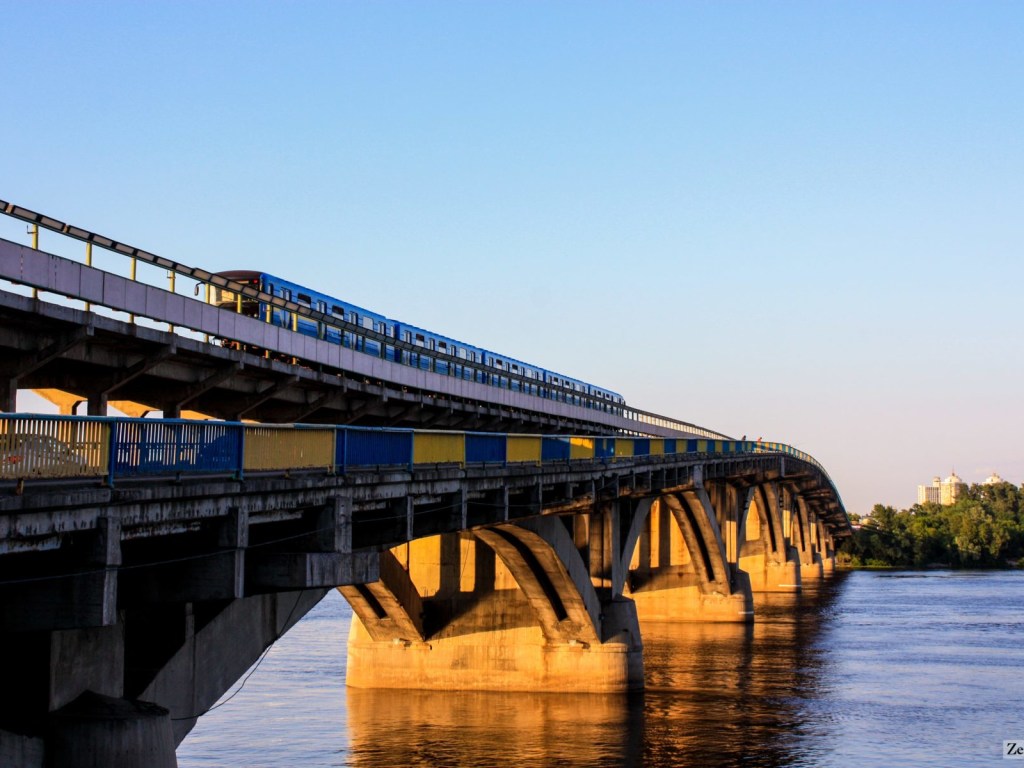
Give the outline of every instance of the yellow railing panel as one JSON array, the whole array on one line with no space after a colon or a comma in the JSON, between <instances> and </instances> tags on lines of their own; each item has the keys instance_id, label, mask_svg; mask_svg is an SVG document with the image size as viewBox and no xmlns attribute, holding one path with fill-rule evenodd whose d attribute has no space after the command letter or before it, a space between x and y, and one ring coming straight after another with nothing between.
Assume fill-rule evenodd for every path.
<instances>
[{"instance_id":1,"label":"yellow railing panel","mask_svg":"<svg viewBox=\"0 0 1024 768\"><path fill-rule=\"evenodd\" d=\"M570 459L582 459L593 458L595 454L595 444L593 438L573 437L570 440Z\"/></svg>"},{"instance_id":2,"label":"yellow railing panel","mask_svg":"<svg viewBox=\"0 0 1024 768\"><path fill-rule=\"evenodd\" d=\"M615 457L632 457L634 454L634 442L632 438L617 438L615 442Z\"/></svg>"},{"instance_id":3,"label":"yellow railing panel","mask_svg":"<svg viewBox=\"0 0 1024 768\"><path fill-rule=\"evenodd\" d=\"M245 427L243 468L247 471L316 468L328 468L334 464L334 432L333 428L317 429L299 429L263 425Z\"/></svg>"},{"instance_id":4,"label":"yellow railing panel","mask_svg":"<svg viewBox=\"0 0 1024 768\"><path fill-rule=\"evenodd\" d=\"M664 441L663 439L650 439L650 455L664 455L665 450Z\"/></svg>"},{"instance_id":5,"label":"yellow railing panel","mask_svg":"<svg viewBox=\"0 0 1024 768\"><path fill-rule=\"evenodd\" d=\"M107 473L109 465L109 424L101 421L38 419L29 417L0 420L0 479L15 479L41 477L55 478L101 476Z\"/></svg>"},{"instance_id":6,"label":"yellow railing panel","mask_svg":"<svg viewBox=\"0 0 1024 768\"><path fill-rule=\"evenodd\" d=\"M507 462L529 462L540 463L542 454L542 438L538 436L518 435L509 435L507 439Z\"/></svg>"},{"instance_id":7,"label":"yellow railing panel","mask_svg":"<svg viewBox=\"0 0 1024 768\"><path fill-rule=\"evenodd\" d=\"M413 442L413 458L414 464L444 463L465 463L465 435L461 433L452 433L415 431Z\"/></svg>"}]
</instances>

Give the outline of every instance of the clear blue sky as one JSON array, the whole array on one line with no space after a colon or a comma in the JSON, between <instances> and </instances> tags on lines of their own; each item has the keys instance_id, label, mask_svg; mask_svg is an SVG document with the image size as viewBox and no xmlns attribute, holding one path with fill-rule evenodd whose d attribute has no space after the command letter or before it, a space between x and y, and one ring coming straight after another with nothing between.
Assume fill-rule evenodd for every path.
<instances>
[{"instance_id":1,"label":"clear blue sky","mask_svg":"<svg viewBox=\"0 0 1024 768\"><path fill-rule=\"evenodd\" d=\"M836 480L851 512L864 512L875 502L910 505L918 485L953 469L972 482L995 470L1011 481L1024 482L1024 317L1024 2L215 2L31 3L0 0L0 66L5 86L0 155L0 197L187 263L213 269L253 267L273 271L384 313L615 389L637 406L732 433L787 441L819 457ZM0 220L0 236L24 239L24 226Z\"/></svg>"}]
</instances>

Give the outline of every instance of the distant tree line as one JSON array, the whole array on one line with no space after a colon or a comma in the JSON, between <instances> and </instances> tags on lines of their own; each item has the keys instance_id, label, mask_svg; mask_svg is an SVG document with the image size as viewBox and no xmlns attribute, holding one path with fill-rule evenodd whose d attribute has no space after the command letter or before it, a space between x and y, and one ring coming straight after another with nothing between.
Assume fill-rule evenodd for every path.
<instances>
[{"instance_id":1,"label":"distant tree line","mask_svg":"<svg viewBox=\"0 0 1024 768\"><path fill-rule=\"evenodd\" d=\"M1015 566L1024 554L1024 488L1005 483L970 486L953 505L943 506L933 503L917 504L908 509L898 511L892 507L876 504L870 515L862 519L851 514L851 521L860 525L853 537L845 540L837 553L840 565L867 566L921 567L938 566L961 568Z\"/></svg>"}]
</instances>

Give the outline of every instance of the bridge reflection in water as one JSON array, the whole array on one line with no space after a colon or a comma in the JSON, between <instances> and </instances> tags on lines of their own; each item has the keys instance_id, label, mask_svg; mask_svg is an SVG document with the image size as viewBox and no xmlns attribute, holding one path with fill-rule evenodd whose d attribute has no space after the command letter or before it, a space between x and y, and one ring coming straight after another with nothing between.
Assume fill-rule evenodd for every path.
<instances>
[{"instance_id":1,"label":"bridge reflection in water","mask_svg":"<svg viewBox=\"0 0 1024 768\"><path fill-rule=\"evenodd\" d=\"M829 663L827 650L818 640L845 574L798 594L773 593L758 603L754 624L646 624L644 628L645 692L633 694L542 694L430 691L347 690L348 764L368 768L399 765L524 766L566 765L577 766L785 766L818 764L828 752L828 723L807 716L805 703L821 695L821 672Z\"/></svg>"}]
</instances>

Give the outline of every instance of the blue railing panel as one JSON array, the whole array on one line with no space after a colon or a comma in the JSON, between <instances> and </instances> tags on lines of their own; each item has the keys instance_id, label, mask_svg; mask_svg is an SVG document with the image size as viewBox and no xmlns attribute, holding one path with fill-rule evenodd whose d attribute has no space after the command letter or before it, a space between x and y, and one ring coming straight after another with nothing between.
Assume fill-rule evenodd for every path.
<instances>
[{"instance_id":1,"label":"blue railing panel","mask_svg":"<svg viewBox=\"0 0 1024 768\"><path fill-rule=\"evenodd\" d=\"M542 450L541 455L542 461L569 461L571 453L571 446L569 438L558 436L544 436L542 442Z\"/></svg>"},{"instance_id":2,"label":"blue railing panel","mask_svg":"<svg viewBox=\"0 0 1024 768\"><path fill-rule=\"evenodd\" d=\"M346 444L344 450L344 466L411 465L413 458L413 432L409 430L377 430L346 428Z\"/></svg>"},{"instance_id":3,"label":"blue railing panel","mask_svg":"<svg viewBox=\"0 0 1024 768\"><path fill-rule=\"evenodd\" d=\"M115 476L170 474L180 472L235 471L241 464L240 428L236 425L213 422L131 420L113 422L114 431L112 469Z\"/></svg>"},{"instance_id":4,"label":"blue railing panel","mask_svg":"<svg viewBox=\"0 0 1024 768\"><path fill-rule=\"evenodd\" d=\"M503 434L466 433L465 457L466 463L478 463L499 462L504 463L507 459L507 437Z\"/></svg>"}]
</instances>

